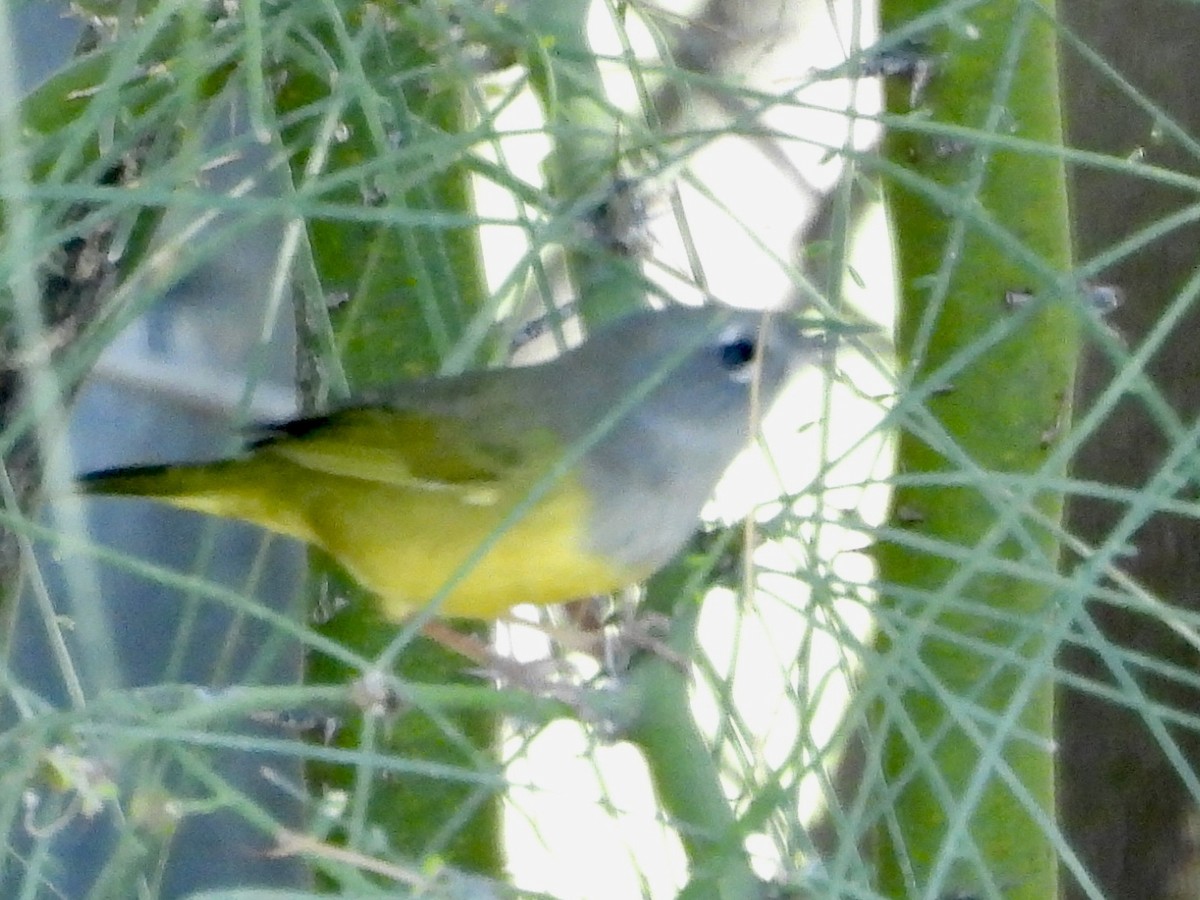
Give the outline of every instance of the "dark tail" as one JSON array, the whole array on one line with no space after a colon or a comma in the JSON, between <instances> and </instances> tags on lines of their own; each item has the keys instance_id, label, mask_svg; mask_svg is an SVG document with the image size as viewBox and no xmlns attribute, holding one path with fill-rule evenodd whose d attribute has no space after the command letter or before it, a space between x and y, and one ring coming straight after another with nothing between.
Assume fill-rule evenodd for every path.
<instances>
[{"instance_id":1,"label":"dark tail","mask_svg":"<svg viewBox=\"0 0 1200 900\"><path fill-rule=\"evenodd\" d=\"M77 479L78 489L85 494L140 497L195 511L251 522L274 531L309 541L315 539L305 515L303 492L296 489L304 484L288 471L279 472L280 461L263 460L250 456L208 463L122 467L91 472ZM293 502L294 496L300 496L299 502Z\"/></svg>"},{"instance_id":2,"label":"dark tail","mask_svg":"<svg viewBox=\"0 0 1200 900\"><path fill-rule=\"evenodd\" d=\"M222 463L207 464L161 465L120 467L95 471L80 476L76 483L83 493L105 495L127 495L164 499L211 491L213 478Z\"/></svg>"}]
</instances>

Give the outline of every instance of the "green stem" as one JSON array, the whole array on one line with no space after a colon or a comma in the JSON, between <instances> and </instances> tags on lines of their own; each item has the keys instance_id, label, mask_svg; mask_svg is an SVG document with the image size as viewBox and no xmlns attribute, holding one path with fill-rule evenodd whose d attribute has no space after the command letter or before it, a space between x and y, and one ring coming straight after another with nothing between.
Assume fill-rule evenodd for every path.
<instances>
[{"instance_id":1,"label":"green stem","mask_svg":"<svg viewBox=\"0 0 1200 900\"><path fill-rule=\"evenodd\" d=\"M629 121L607 100L597 62L586 37L586 19L591 3L586 0L540 0L528 4L522 16L536 41L527 54L532 86L542 105L553 146L545 168L550 188L565 214L575 220L564 225L564 234L588 232L588 217L601 203L614 202L620 171L620 141L629 131ZM643 303L647 289L637 257L614 251L602 241L568 241L566 259L585 320L597 323L618 316Z\"/></svg>"},{"instance_id":2,"label":"green stem","mask_svg":"<svg viewBox=\"0 0 1200 900\"><path fill-rule=\"evenodd\" d=\"M696 723L689 700L689 675L673 660L649 652L638 658L628 676L627 686L633 718L625 725L625 737L644 754L660 804L679 834L689 864L690 880L681 897L760 898L763 886L751 868L741 837L742 832L723 788L710 745ZM690 660L695 648L696 627L700 611L697 567L686 559L658 573L648 585L645 613L667 615L671 627L665 643L672 655Z\"/></svg>"},{"instance_id":3,"label":"green stem","mask_svg":"<svg viewBox=\"0 0 1200 900\"><path fill-rule=\"evenodd\" d=\"M902 298L898 343L909 393L897 464L902 473L974 471L980 487L900 487L894 494L889 534L876 548L884 590L881 622L899 622L879 643L905 677L892 679L878 715L890 817L880 832L879 880L882 893L891 897L998 896L1043 900L1055 896L1053 718L1054 597L1037 579L995 574L998 559L1054 569L1060 548L1046 522L1061 522L1063 498L1058 491L1031 489L1016 496L988 488L987 472L1040 473L1048 480L1065 475L1065 461L1054 448L1068 427L1081 309L1068 278L1071 262L1065 175L1061 160L966 142L962 145L903 130L902 118L886 139L884 171L896 242ZM923 120L1062 145L1052 6L1004 0L980 5L929 34L933 77L915 99ZM893 0L884 4L884 25L889 32L939 7L929 0ZM888 110L897 116L913 112L911 84L889 84ZM965 563L927 549L939 545L974 549Z\"/></svg>"}]
</instances>

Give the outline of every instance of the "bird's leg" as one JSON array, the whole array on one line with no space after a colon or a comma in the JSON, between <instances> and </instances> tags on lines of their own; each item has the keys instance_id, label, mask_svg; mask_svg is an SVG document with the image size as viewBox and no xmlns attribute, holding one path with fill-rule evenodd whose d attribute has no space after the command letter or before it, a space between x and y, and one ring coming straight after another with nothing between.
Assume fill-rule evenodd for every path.
<instances>
[{"instance_id":1,"label":"bird's leg","mask_svg":"<svg viewBox=\"0 0 1200 900\"><path fill-rule=\"evenodd\" d=\"M605 631L605 663L611 667L617 667L620 661L625 661L625 668L635 651L647 652L669 663L686 675L690 673L691 663L689 658L670 647L666 640L670 632L671 621L666 615L654 612L639 612L636 607L624 606L620 611L615 625Z\"/></svg>"},{"instance_id":2,"label":"bird's leg","mask_svg":"<svg viewBox=\"0 0 1200 900\"><path fill-rule=\"evenodd\" d=\"M574 694L569 698L563 694L564 690L575 691L573 687L557 683L550 678L544 665L537 662L525 663L497 653L483 641L472 635L462 633L440 620L432 619L422 627L422 635L476 664L481 674L494 678L535 694L574 700Z\"/></svg>"},{"instance_id":3,"label":"bird's leg","mask_svg":"<svg viewBox=\"0 0 1200 900\"><path fill-rule=\"evenodd\" d=\"M632 592L623 592L615 598L597 596L574 601L563 606L564 620L561 624L530 623L522 620L522 624L539 629L563 649L588 655L600 662L609 673L617 673L626 669L633 652L639 650L655 654L686 673L690 668L690 661L669 647L665 640L669 632L670 622L667 617L656 613L639 613L636 597Z\"/></svg>"}]
</instances>

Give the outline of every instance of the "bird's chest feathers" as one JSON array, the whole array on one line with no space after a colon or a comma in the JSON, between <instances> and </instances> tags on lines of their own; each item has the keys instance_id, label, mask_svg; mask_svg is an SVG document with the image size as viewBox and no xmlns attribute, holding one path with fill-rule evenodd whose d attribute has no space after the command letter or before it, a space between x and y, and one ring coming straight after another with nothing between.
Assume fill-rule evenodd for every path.
<instances>
[{"instance_id":1,"label":"bird's chest feathers","mask_svg":"<svg viewBox=\"0 0 1200 900\"><path fill-rule=\"evenodd\" d=\"M703 505L724 468L722 461L711 460L701 451L705 436L690 434L682 430L645 427L624 428L620 441L600 442L589 455L588 463L580 472L592 501L586 538L589 549L622 562L643 574L652 571L673 557L696 526Z\"/></svg>"}]
</instances>

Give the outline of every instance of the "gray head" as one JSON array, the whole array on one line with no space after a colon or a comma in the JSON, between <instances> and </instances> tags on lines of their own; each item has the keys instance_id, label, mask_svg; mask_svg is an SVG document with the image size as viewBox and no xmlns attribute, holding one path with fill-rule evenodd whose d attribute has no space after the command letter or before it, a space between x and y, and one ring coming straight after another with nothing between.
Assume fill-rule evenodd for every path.
<instances>
[{"instance_id":1,"label":"gray head","mask_svg":"<svg viewBox=\"0 0 1200 900\"><path fill-rule=\"evenodd\" d=\"M818 340L806 336L782 316L717 307L676 307L659 312L649 311L632 314L596 332L583 345L558 361L562 377L552 386L560 398L576 400L568 406L582 417L577 425L590 431L604 414L626 419L669 440L688 440L700 433L729 447L731 457L753 430L751 402L756 399L765 411L800 362L815 353ZM597 409L596 398L608 398L607 409Z\"/></svg>"},{"instance_id":2,"label":"gray head","mask_svg":"<svg viewBox=\"0 0 1200 900\"><path fill-rule=\"evenodd\" d=\"M634 314L602 330L562 360L559 402L567 401L573 411L566 433L577 438L609 423L609 430L587 451L581 473L595 495L606 499L595 508L590 532L594 548L638 568L654 568L671 557L694 528L701 508L723 472L746 444L756 424L756 413L765 412L798 364L817 353L820 341L806 336L782 315L771 316L716 307L680 308ZM597 410L596 397L609 398L605 408Z\"/></svg>"}]
</instances>

